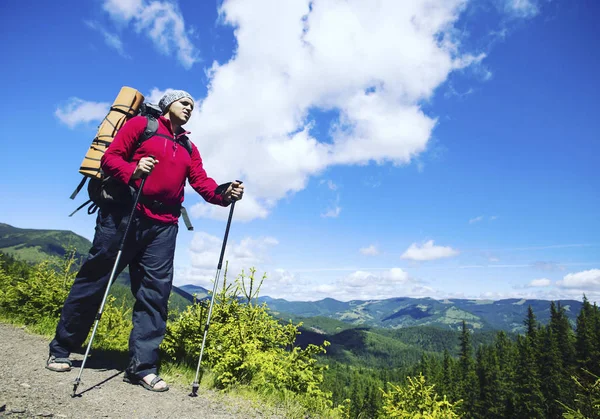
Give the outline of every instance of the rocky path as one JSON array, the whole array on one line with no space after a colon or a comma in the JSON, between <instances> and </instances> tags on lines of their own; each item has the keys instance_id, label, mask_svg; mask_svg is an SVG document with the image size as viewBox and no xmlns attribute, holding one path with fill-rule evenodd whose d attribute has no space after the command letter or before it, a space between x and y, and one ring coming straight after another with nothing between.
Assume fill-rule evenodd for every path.
<instances>
[{"instance_id":1,"label":"rocky path","mask_svg":"<svg viewBox=\"0 0 600 419\"><path fill-rule=\"evenodd\" d=\"M196 398L189 397L190 388L170 384L171 389L163 393L152 393L139 386L123 383L123 371L109 362L92 361L93 357L88 358L78 393L82 393L80 397L71 398L73 383L79 371L77 367L66 373L52 372L44 368L48 350L47 339L29 334L21 328L0 323L0 417L102 418L204 418L209 419L284 418L265 411L244 400L202 389ZM83 355L73 354L74 366L79 366Z\"/></svg>"}]
</instances>

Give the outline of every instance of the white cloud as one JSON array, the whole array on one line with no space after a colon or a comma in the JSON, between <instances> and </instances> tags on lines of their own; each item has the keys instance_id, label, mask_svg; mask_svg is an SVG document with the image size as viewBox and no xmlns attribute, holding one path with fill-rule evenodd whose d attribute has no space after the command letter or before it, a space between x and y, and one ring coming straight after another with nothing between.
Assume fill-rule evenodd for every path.
<instances>
[{"instance_id":1,"label":"white cloud","mask_svg":"<svg viewBox=\"0 0 600 419\"><path fill-rule=\"evenodd\" d=\"M269 212L278 200L305 188L309 179L331 166L390 162L397 165L408 163L425 149L437 120L425 114L420 107L447 78L450 72L481 61L484 55L474 56L461 52L453 27L465 4L465 0L416 0L412 2L380 1L375 4L357 1L338 2L334 0L285 2L270 0L225 0L220 7L222 22L234 26L238 47L232 59L225 63L214 63L208 72L209 90L207 97L198 105L196 114L189 124L192 137L202 152L207 172L217 179L242 177L264 214ZM310 129L315 122L308 117L309 113L321 110L338 112L339 118L330 125L331 141L323 142L312 136ZM331 216L340 213L334 207Z\"/></svg>"},{"instance_id":2,"label":"white cloud","mask_svg":"<svg viewBox=\"0 0 600 419\"><path fill-rule=\"evenodd\" d=\"M487 217L482 215L480 215L469 220L469 224L473 224L478 223L487 219L490 221L494 221L498 219L498 216L491 216Z\"/></svg>"},{"instance_id":3,"label":"white cloud","mask_svg":"<svg viewBox=\"0 0 600 419\"><path fill-rule=\"evenodd\" d=\"M370 245L370 246L363 248L360 249L360 253L364 255L378 255L379 253L379 251L375 245Z\"/></svg>"},{"instance_id":4,"label":"white cloud","mask_svg":"<svg viewBox=\"0 0 600 419\"><path fill-rule=\"evenodd\" d=\"M136 16L143 8L144 3L143 0L105 0L103 4L104 10L108 12L111 16L117 19L124 21L128 21Z\"/></svg>"},{"instance_id":5,"label":"white cloud","mask_svg":"<svg viewBox=\"0 0 600 419\"><path fill-rule=\"evenodd\" d=\"M336 205L336 206L333 207L328 209L325 213L321 214L321 217L326 218L337 218L341 212L342 208Z\"/></svg>"},{"instance_id":6,"label":"white cloud","mask_svg":"<svg viewBox=\"0 0 600 419\"><path fill-rule=\"evenodd\" d=\"M458 255L460 252L450 247L440 246L434 245L434 241L430 240L420 246L416 243L414 243L402 254L401 258L418 261L427 261L451 257Z\"/></svg>"},{"instance_id":7,"label":"white cloud","mask_svg":"<svg viewBox=\"0 0 600 419\"><path fill-rule=\"evenodd\" d=\"M189 247L190 257L190 266L177 272L175 281L179 285L191 283L211 288L219 260L223 241L222 237L213 236L204 232L196 232ZM223 260L222 271L228 270L230 284L243 270L247 275L250 268L261 269L261 265L269 263L269 249L279 244L274 237L265 237L253 238L247 237L237 242L229 238Z\"/></svg>"},{"instance_id":8,"label":"white cloud","mask_svg":"<svg viewBox=\"0 0 600 419\"><path fill-rule=\"evenodd\" d=\"M100 25L99 23L90 21L85 21L85 24L92 29L96 30L103 35L106 44L110 47L116 50L122 57L127 58L131 57L124 51L124 47L120 37L116 34L108 32L105 28Z\"/></svg>"},{"instance_id":9,"label":"white cloud","mask_svg":"<svg viewBox=\"0 0 600 419\"><path fill-rule=\"evenodd\" d=\"M528 285L530 287L545 287L550 286L551 282L551 280L546 278L538 278L540 279L535 279L531 281Z\"/></svg>"},{"instance_id":10,"label":"white cloud","mask_svg":"<svg viewBox=\"0 0 600 419\"><path fill-rule=\"evenodd\" d=\"M78 124L102 120L107 114L110 108L110 104L103 102L92 102L73 97L68 100L66 104L58 107L55 111L55 115L59 120L70 128L74 128Z\"/></svg>"},{"instance_id":11,"label":"white cloud","mask_svg":"<svg viewBox=\"0 0 600 419\"><path fill-rule=\"evenodd\" d=\"M407 272L400 268L392 268L392 269L380 272L356 271L343 278L341 278L332 284L322 284L314 288L314 290L310 295L304 294L303 297L312 300L327 297L335 298L339 300L346 301L353 299L381 299L390 298L395 296L418 297L422 297L434 294L434 290L424 285L418 280L411 277Z\"/></svg>"},{"instance_id":12,"label":"white cloud","mask_svg":"<svg viewBox=\"0 0 600 419\"><path fill-rule=\"evenodd\" d=\"M235 204L233 218L236 222L240 221L245 222L258 218L263 219L267 217L270 205L267 203L260 204L250 191L244 193L243 199ZM230 207L223 207L206 203L207 202L201 201L188 208L191 217L202 217L220 220L227 220L230 211ZM188 186L185 192L186 196L190 197L191 190Z\"/></svg>"},{"instance_id":13,"label":"white cloud","mask_svg":"<svg viewBox=\"0 0 600 419\"><path fill-rule=\"evenodd\" d=\"M191 138L200 149L208 174L219 182L243 179L247 189L239 211L239 219L266 218L279 200L304 189L309 179L334 165L362 165L371 162L399 165L409 163L426 149L437 122L436 117L425 114L421 107L447 79L451 72L471 66L480 68L486 54L472 55L462 49L459 31L454 27L468 0L416 0L409 2L382 0L374 3L352 0L342 2L333 0L283 2L275 0L224 0L219 7L220 23L233 26L238 47L230 61L223 63L214 62L206 72L209 81L207 98L197 101L196 111L186 127L192 132ZM189 68L196 60L197 54L186 34L183 17L174 3L142 0L104 0L105 9L115 21L133 25L138 31L148 33L160 50L177 50L181 62ZM316 122L309 116L318 111L327 111L339 115L329 126L330 139L315 138L310 131ZM226 218L226 210L200 204L191 208L192 215ZM336 204L322 216L339 216L341 208Z\"/></svg>"},{"instance_id":14,"label":"white cloud","mask_svg":"<svg viewBox=\"0 0 600 419\"><path fill-rule=\"evenodd\" d=\"M144 33L151 39L158 50L165 55L175 55L184 68L188 69L192 67L194 63L199 61L198 52L190 40L186 31L184 19L176 3L170 2L135 0L104 0L103 7L112 19L123 24L133 23L135 30L139 33Z\"/></svg>"},{"instance_id":15,"label":"white cloud","mask_svg":"<svg viewBox=\"0 0 600 419\"><path fill-rule=\"evenodd\" d=\"M504 11L510 15L512 15L518 18L530 18L536 16L539 12L538 1L534 0L503 0L504 4Z\"/></svg>"},{"instance_id":16,"label":"white cloud","mask_svg":"<svg viewBox=\"0 0 600 419\"><path fill-rule=\"evenodd\" d=\"M563 280L557 282L557 285L563 288L577 289L582 291L591 290L600 291L600 269L592 269L588 270L575 273L570 273L564 276Z\"/></svg>"}]
</instances>

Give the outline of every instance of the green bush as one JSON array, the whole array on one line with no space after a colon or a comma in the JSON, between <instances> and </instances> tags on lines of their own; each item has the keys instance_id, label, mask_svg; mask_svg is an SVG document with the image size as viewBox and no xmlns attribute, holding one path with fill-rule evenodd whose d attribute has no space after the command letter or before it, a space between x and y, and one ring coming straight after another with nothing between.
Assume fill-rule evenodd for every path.
<instances>
[{"instance_id":1,"label":"green bush","mask_svg":"<svg viewBox=\"0 0 600 419\"><path fill-rule=\"evenodd\" d=\"M240 385L246 385L261 393L278 394L288 398L290 392L311 411L331 408L331 394L320 390L325 366L317 364L316 355L325 351L328 341L321 346L309 345L304 349L294 345L300 325L282 324L269 314L269 310L265 304L259 305L252 302L257 296L265 276L255 289L255 270L251 270L250 276L246 277L242 271L234 286L224 286L223 291L216 295L201 367L210 367L216 388L227 389ZM163 350L174 362L183 362L195 368L202 344L203 329L208 311L208 303L195 303L167 326L167 333L162 345Z\"/></svg>"},{"instance_id":2,"label":"green bush","mask_svg":"<svg viewBox=\"0 0 600 419\"><path fill-rule=\"evenodd\" d=\"M35 331L44 334L53 334L65 300L76 275L74 267L76 254L75 250L69 250L63 259L51 259L32 266L27 265L22 262L3 257L0 266L0 315L8 320L33 327ZM132 327L131 316L131 311L124 300L120 306L116 306L114 297L109 295L94 343L94 348L117 350L127 350L129 333Z\"/></svg>"},{"instance_id":3,"label":"green bush","mask_svg":"<svg viewBox=\"0 0 600 419\"><path fill-rule=\"evenodd\" d=\"M575 405L575 409L560 403L566 410L563 414L563 418L568 419L595 419L600 418L600 378L588 371L584 370L585 376L584 378L572 377L576 385L577 393L574 401Z\"/></svg>"},{"instance_id":4,"label":"green bush","mask_svg":"<svg viewBox=\"0 0 600 419\"><path fill-rule=\"evenodd\" d=\"M122 300L121 305L115 305L116 297L109 295L100 321L98 325L97 335L94 339L94 348L107 350L128 351L128 346L129 336L133 326L132 319L131 308L127 307L125 300Z\"/></svg>"},{"instance_id":5,"label":"green bush","mask_svg":"<svg viewBox=\"0 0 600 419\"><path fill-rule=\"evenodd\" d=\"M46 261L31 267L28 271L21 268L18 275L9 273L11 268L0 266L0 314L26 324L36 324L45 319L58 319L65 299L73 282L75 275L73 271L74 251L67 254L64 259Z\"/></svg>"},{"instance_id":6,"label":"green bush","mask_svg":"<svg viewBox=\"0 0 600 419\"><path fill-rule=\"evenodd\" d=\"M424 377L421 373L418 377L408 377L408 384L405 388L389 383L391 389L388 393L382 390L383 396L383 405L381 419L391 419L395 418L410 419L451 419L460 417L455 411L458 403L451 404L444 395L442 401L435 391L433 385L427 385Z\"/></svg>"}]
</instances>

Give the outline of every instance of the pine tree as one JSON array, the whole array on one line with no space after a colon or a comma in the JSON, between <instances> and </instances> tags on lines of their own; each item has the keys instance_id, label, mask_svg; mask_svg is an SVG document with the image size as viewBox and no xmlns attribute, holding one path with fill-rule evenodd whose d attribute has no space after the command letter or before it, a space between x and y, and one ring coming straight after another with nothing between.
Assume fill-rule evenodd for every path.
<instances>
[{"instance_id":1,"label":"pine tree","mask_svg":"<svg viewBox=\"0 0 600 419\"><path fill-rule=\"evenodd\" d=\"M484 346L479 349L477 353L477 360L476 369L479 385L479 398L477 406L478 417L493 419L503 419L505 407L502 395L498 392L500 376L500 372L498 358L494 347L490 346Z\"/></svg>"},{"instance_id":2,"label":"pine tree","mask_svg":"<svg viewBox=\"0 0 600 419\"><path fill-rule=\"evenodd\" d=\"M441 381L439 385L439 390L441 395L447 396L449 400L454 401L458 400L455 383L455 366L456 362L450 355L449 351L445 348L443 355L442 376Z\"/></svg>"},{"instance_id":3,"label":"pine tree","mask_svg":"<svg viewBox=\"0 0 600 419\"><path fill-rule=\"evenodd\" d=\"M538 366L540 373L541 384L540 388L546 402L546 412L545 414L548 419L558 419L562 417L563 409L559 403L562 399L562 387L563 382L562 369L562 361L556 337L550 324L549 326L540 330L539 337L543 349L540 354Z\"/></svg>"},{"instance_id":4,"label":"pine tree","mask_svg":"<svg viewBox=\"0 0 600 419\"><path fill-rule=\"evenodd\" d=\"M558 302L556 308L552 302L551 307L551 316L549 325L560 357L558 372L556 378L559 389L559 395L558 399L559 404L568 404L575 398L575 383L572 378L576 373L575 336L564 307Z\"/></svg>"},{"instance_id":5,"label":"pine tree","mask_svg":"<svg viewBox=\"0 0 600 419\"><path fill-rule=\"evenodd\" d=\"M595 340L597 336L595 332L595 323L597 323L597 315L594 311L594 307L590 304L586 296L584 295L582 308L577 318L576 341L576 355L578 367L586 370L598 375L596 372L597 368L596 364L597 358L596 348L597 346Z\"/></svg>"},{"instance_id":6,"label":"pine tree","mask_svg":"<svg viewBox=\"0 0 600 419\"><path fill-rule=\"evenodd\" d=\"M478 386L473 357L472 355L473 351L472 344L471 333L467 327L466 323L463 319L460 340L459 373L459 398L463 400L462 409L464 413L463 418L475 418L475 414L478 397Z\"/></svg>"},{"instance_id":7,"label":"pine tree","mask_svg":"<svg viewBox=\"0 0 600 419\"><path fill-rule=\"evenodd\" d=\"M537 352L538 346L537 338L538 332L537 322L530 306L529 308L527 318L524 323L527 327L527 336L518 336L517 341L517 366L515 378L515 388L516 392L515 403L515 410L514 415L515 419L545 419L544 398L542 393L537 361L539 357Z\"/></svg>"},{"instance_id":8,"label":"pine tree","mask_svg":"<svg viewBox=\"0 0 600 419\"><path fill-rule=\"evenodd\" d=\"M515 376L515 366L517 357L516 348L513 342L511 342L505 332L502 331L497 334L494 347L498 358L499 368L499 379L497 391L498 398L502 401L503 407L503 418L514 418L515 400L516 397L514 388Z\"/></svg>"},{"instance_id":9,"label":"pine tree","mask_svg":"<svg viewBox=\"0 0 600 419\"><path fill-rule=\"evenodd\" d=\"M530 339L532 343L536 343L537 331L540 329L532 308L529 304L528 309L527 317L524 323L526 327L526 336Z\"/></svg>"}]
</instances>

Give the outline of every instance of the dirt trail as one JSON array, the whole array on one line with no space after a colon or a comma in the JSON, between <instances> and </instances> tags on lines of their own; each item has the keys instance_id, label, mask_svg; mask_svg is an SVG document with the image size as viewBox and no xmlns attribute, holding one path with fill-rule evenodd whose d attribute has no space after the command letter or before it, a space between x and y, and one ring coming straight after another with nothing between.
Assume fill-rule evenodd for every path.
<instances>
[{"instance_id":1,"label":"dirt trail","mask_svg":"<svg viewBox=\"0 0 600 419\"><path fill-rule=\"evenodd\" d=\"M92 362L93 356L89 358L78 391L82 397L71 398L73 383L79 371L77 367L66 373L52 372L44 368L48 350L48 341L41 337L28 334L23 329L0 323L0 417L104 418L204 418L209 419L284 418L267 412L240 399L214 392L200 389L197 398L188 397L190 389L171 384L170 390L163 393L152 393L139 386L123 383L123 371L109 362ZM73 353L74 366L78 366L83 356Z\"/></svg>"}]
</instances>

